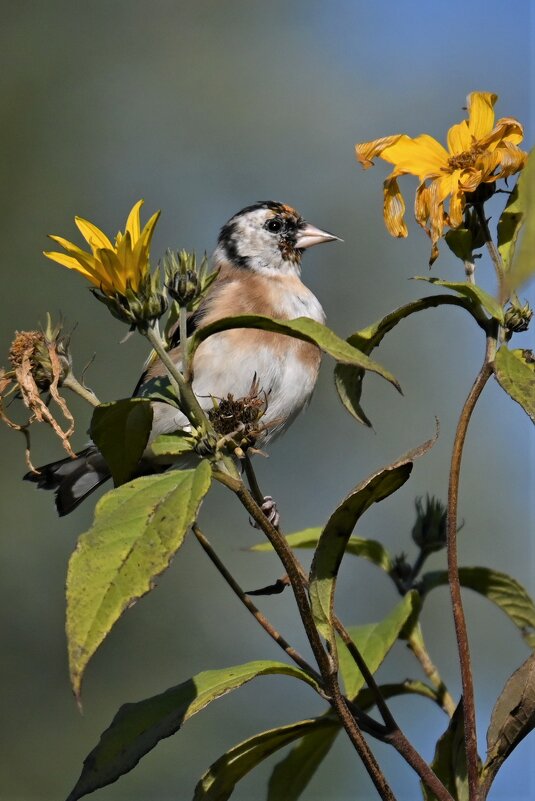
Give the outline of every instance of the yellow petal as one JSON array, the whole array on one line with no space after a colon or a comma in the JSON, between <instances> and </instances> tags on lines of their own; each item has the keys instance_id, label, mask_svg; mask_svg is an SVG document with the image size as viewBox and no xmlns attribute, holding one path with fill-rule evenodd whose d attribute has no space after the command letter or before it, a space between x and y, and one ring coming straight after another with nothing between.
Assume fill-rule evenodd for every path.
<instances>
[{"instance_id":1,"label":"yellow petal","mask_svg":"<svg viewBox=\"0 0 535 801\"><path fill-rule=\"evenodd\" d=\"M403 218L405 209L405 204L402 196L400 192L396 178L391 176L384 181L384 218L387 229L392 236L399 237L406 237L408 234L407 228Z\"/></svg>"},{"instance_id":2,"label":"yellow petal","mask_svg":"<svg viewBox=\"0 0 535 801\"><path fill-rule=\"evenodd\" d=\"M449 206L448 223L451 228L456 228L460 226L463 220L463 216L465 204L465 194L462 190L458 190L452 194Z\"/></svg>"},{"instance_id":3,"label":"yellow petal","mask_svg":"<svg viewBox=\"0 0 535 801\"><path fill-rule=\"evenodd\" d=\"M479 164L475 167L464 170L460 175L457 184L458 190L465 192L472 192L485 180L484 175L484 171Z\"/></svg>"},{"instance_id":4,"label":"yellow petal","mask_svg":"<svg viewBox=\"0 0 535 801\"><path fill-rule=\"evenodd\" d=\"M49 235L49 238L64 248L70 256L74 257L89 273L93 273L95 270L95 260L93 255L81 249L73 243L59 236L53 235Z\"/></svg>"},{"instance_id":5,"label":"yellow petal","mask_svg":"<svg viewBox=\"0 0 535 801\"><path fill-rule=\"evenodd\" d=\"M114 291L124 294L126 290L126 280L123 268L114 250L102 248L96 252L96 259L101 262L103 272L102 287L105 290Z\"/></svg>"},{"instance_id":6,"label":"yellow petal","mask_svg":"<svg viewBox=\"0 0 535 801\"><path fill-rule=\"evenodd\" d=\"M472 141L467 121L466 120L449 128L447 139L448 147L451 155L456 155L470 149Z\"/></svg>"},{"instance_id":7,"label":"yellow petal","mask_svg":"<svg viewBox=\"0 0 535 801\"><path fill-rule=\"evenodd\" d=\"M513 118L500 118L492 130L478 144L482 147L492 150L503 141L507 141L513 144L519 144L523 138L523 125Z\"/></svg>"},{"instance_id":8,"label":"yellow petal","mask_svg":"<svg viewBox=\"0 0 535 801\"><path fill-rule=\"evenodd\" d=\"M130 233L131 241L134 246L140 235L140 209L144 202L141 198L134 206L130 212L126 224L125 233Z\"/></svg>"},{"instance_id":9,"label":"yellow petal","mask_svg":"<svg viewBox=\"0 0 535 801\"><path fill-rule=\"evenodd\" d=\"M77 259L64 253L54 252L43 252L44 256L56 262L61 265L79 272L81 274L96 286L99 286L98 279L90 272L83 267Z\"/></svg>"},{"instance_id":10,"label":"yellow petal","mask_svg":"<svg viewBox=\"0 0 535 801\"><path fill-rule=\"evenodd\" d=\"M98 248L113 248L112 244L104 233L92 223L80 217L75 217L75 222L78 228L90 246L95 250Z\"/></svg>"},{"instance_id":11,"label":"yellow petal","mask_svg":"<svg viewBox=\"0 0 535 801\"><path fill-rule=\"evenodd\" d=\"M494 122L494 112L493 108L498 97L495 93L481 92L472 92L467 97L467 104L469 116L468 127L471 135L477 140L487 136L492 129Z\"/></svg>"},{"instance_id":12,"label":"yellow petal","mask_svg":"<svg viewBox=\"0 0 535 801\"><path fill-rule=\"evenodd\" d=\"M395 165L397 175L404 173L409 173L417 176L422 180L428 177L439 175L448 164L449 155L443 146L432 137L425 133L413 139L404 135L393 145L385 148L380 157Z\"/></svg>"},{"instance_id":13,"label":"yellow petal","mask_svg":"<svg viewBox=\"0 0 535 801\"><path fill-rule=\"evenodd\" d=\"M155 228L160 216L161 211L158 211L147 221L133 250L133 258L136 265L136 269L140 276L146 275L149 269L149 261L150 247Z\"/></svg>"},{"instance_id":14,"label":"yellow petal","mask_svg":"<svg viewBox=\"0 0 535 801\"><path fill-rule=\"evenodd\" d=\"M398 141L403 136L400 134L380 138L369 142L362 143L355 145L356 156L358 161L365 170L373 166L373 158L380 156L385 148L390 146Z\"/></svg>"}]
</instances>

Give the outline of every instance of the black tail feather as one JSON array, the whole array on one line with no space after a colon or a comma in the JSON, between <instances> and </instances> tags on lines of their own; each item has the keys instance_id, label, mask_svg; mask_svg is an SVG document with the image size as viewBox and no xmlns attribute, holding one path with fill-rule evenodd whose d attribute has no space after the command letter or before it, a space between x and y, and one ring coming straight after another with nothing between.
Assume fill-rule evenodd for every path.
<instances>
[{"instance_id":1,"label":"black tail feather","mask_svg":"<svg viewBox=\"0 0 535 801\"><path fill-rule=\"evenodd\" d=\"M92 445L77 454L77 459L66 458L37 468L37 472L30 471L23 478L36 484L38 488L55 491L56 506L60 517L68 514L76 508L83 500L103 483L110 478L110 472L102 456L96 447Z\"/></svg>"}]
</instances>

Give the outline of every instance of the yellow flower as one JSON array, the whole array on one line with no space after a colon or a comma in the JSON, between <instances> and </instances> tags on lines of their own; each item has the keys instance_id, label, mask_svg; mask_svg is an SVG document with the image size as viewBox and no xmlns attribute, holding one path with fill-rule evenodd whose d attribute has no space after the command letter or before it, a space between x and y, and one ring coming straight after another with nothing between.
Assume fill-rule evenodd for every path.
<instances>
[{"instance_id":1,"label":"yellow flower","mask_svg":"<svg viewBox=\"0 0 535 801\"><path fill-rule=\"evenodd\" d=\"M91 248L91 253L85 251L60 236L50 236L51 239L65 249L66 253L54 252L44 252L45 256L70 269L74 269L80 273L105 294L126 294L127 288L136 293L150 274L149 261L150 244L160 212L155 212L141 231L140 224L140 209L144 200L140 200L133 207L126 222L125 233L118 232L114 245L103 232L90 222L75 216L75 223Z\"/></svg>"},{"instance_id":2,"label":"yellow flower","mask_svg":"<svg viewBox=\"0 0 535 801\"><path fill-rule=\"evenodd\" d=\"M523 137L523 126L514 118L501 118L494 124L494 105L497 99L496 93L473 92L467 96L468 118L450 128L447 137L448 151L434 138L426 134L412 138L405 134L399 134L356 145L356 156L365 170L373 165L372 158L379 157L395 166L384 183L384 218L387 229L395 237L407 237L407 229L403 218L405 205L396 180L400 175L409 174L417 176L420 180L415 199L415 214L417 222L425 229L432 241L431 263L438 255L437 242L442 235L444 226L456 229L462 222L467 193L474 192L481 183L493 184L497 180L511 175L522 169L528 155L517 147ZM449 197L449 206L447 212L443 205Z\"/></svg>"}]
</instances>

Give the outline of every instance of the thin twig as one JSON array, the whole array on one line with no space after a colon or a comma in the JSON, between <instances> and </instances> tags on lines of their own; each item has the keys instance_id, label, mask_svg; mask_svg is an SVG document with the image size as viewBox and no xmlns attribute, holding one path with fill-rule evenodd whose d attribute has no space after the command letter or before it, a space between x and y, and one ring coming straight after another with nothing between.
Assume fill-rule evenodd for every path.
<instances>
[{"instance_id":1,"label":"thin twig","mask_svg":"<svg viewBox=\"0 0 535 801\"><path fill-rule=\"evenodd\" d=\"M457 531L458 497L460 470L464 444L471 415L484 387L492 373L492 365L497 339L488 335L484 362L475 380L463 407L458 423L454 441L449 478L447 518L447 540L448 578L452 602L453 615L458 647L463 693L463 708L469 791L469 801L478 801L478 759L474 693L469 646L466 623L462 601L459 574L457 546Z\"/></svg>"},{"instance_id":2,"label":"thin twig","mask_svg":"<svg viewBox=\"0 0 535 801\"><path fill-rule=\"evenodd\" d=\"M216 553L210 543L196 523L192 527L193 532L202 547L218 571L242 603L267 633L286 653L297 665L321 684L321 676L306 661L271 624L263 614L253 603L236 581Z\"/></svg>"},{"instance_id":3,"label":"thin twig","mask_svg":"<svg viewBox=\"0 0 535 801\"><path fill-rule=\"evenodd\" d=\"M454 801L452 796L440 780L399 728L398 728L385 738L385 742L390 743L414 770L421 779L424 784L431 790L439 801Z\"/></svg>"},{"instance_id":4,"label":"thin twig","mask_svg":"<svg viewBox=\"0 0 535 801\"><path fill-rule=\"evenodd\" d=\"M493 240L488 226L488 222L485 214L484 205L481 203L475 203L474 207L485 239L485 243L496 272L501 295L503 290L504 270L503 262L499 251Z\"/></svg>"}]
</instances>

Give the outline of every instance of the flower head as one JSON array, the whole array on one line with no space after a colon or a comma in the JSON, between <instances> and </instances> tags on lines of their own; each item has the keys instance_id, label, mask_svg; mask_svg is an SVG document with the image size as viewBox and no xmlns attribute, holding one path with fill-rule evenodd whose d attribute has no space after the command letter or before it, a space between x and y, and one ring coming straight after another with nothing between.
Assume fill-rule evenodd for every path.
<instances>
[{"instance_id":1,"label":"flower head","mask_svg":"<svg viewBox=\"0 0 535 801\"><path fill-rule=\"evenodd\" d=\"M156 212L141 230L140 223L140 209L144 200L140 200L134 205L127 219L124 233L118 233L113 244L101 230L85 219L75 217L75 223L91 248L91 252L84 251L74 244L59 236L49 236L52 240L61 246L67 253L45 252L45 256L68 268L79 272L104 294L113 295L117 293L124 296L129 289L136 293L150 274L149 259L151 241L160 212Z\"/></svg>"},{"instance_id":2,"label":"flower head","mask_svg":"<svg viewBox=\"0 0 535 801\"><path fill-rule=\"evenodd\" d=\"M447 149L434 138L426 134L412 138L405 134L399 134L356 145L356 156L365 170L373 165L373 158L378 157L394 165L394 169L384 182L384 216L387 229L395 237L407 237L407 229L403 218L405 205L396 180L400 175L409 174L417 176L420 182L415 196L415 215L418 223L426 230L432 241L431 263L438 255L437 244L445 225L455 229L461 224L468 193L472 193L482 184L492 184L521 170L528 155L517 147L523 138L523 126L514 118L501 118L495 124L493 107L497 99L497 94L485 92L473 92L467 96L468 118L450 128L447 137ZM448 210L443 205L449 197Z\"/></svg>"}]
</instances>

